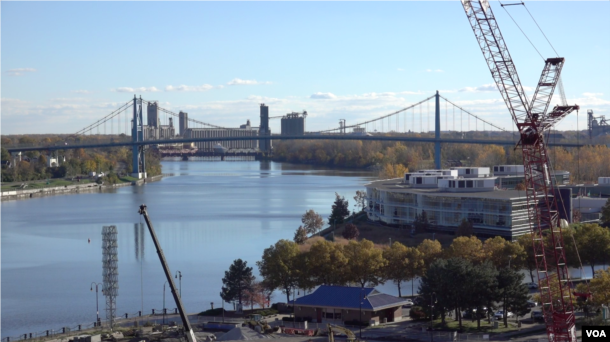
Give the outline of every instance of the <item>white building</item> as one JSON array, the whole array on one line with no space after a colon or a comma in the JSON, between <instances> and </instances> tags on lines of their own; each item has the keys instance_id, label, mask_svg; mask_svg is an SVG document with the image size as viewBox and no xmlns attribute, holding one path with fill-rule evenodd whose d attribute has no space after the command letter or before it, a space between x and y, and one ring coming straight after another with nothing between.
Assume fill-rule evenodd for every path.
<instances>
[{"instance_id":1,"label":"white building","mask_svg":"<svg viewBox=\"0 0 610 342\"><path fill-rule=\"evenodd\" d=\"M368 205L365 210L369 220L392 226L405 227L412 226L417 216L425 211L431 227L435 230L454 232L464 218L473 223L475 233L492 236L498 235L511 239L516 236L529 232L526 192L514 190L500 190L495 186L497 177L490 177L490 168L464 167L456 167L448 170L424 170L405 174L403 178L375 181L366 185ZM565 198L569 198L571 191L566 188Z\"/></svg>"}]
</instances>

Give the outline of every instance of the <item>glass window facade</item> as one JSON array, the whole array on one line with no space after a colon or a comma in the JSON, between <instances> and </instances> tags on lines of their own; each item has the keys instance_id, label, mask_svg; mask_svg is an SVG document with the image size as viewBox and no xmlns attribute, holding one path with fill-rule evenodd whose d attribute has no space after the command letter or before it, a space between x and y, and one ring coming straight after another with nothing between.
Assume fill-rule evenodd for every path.
<instances>
[{"instance_id":1,"label":"glass window facade","mask_svg":"<svg viewBox=\"0 0 610 342\"><path fill-rule=\"evenodd\" d=\"M479 194L468 196L472 193L464 193L459 196L448 196L447 193L439 192L429 193L412 190L395 190L376 188L373 184L367 185L369 206L366 211L370 220L390 225L409 226L415 221L415 217L425 211L432 228L436 230L454 231L464 219L473 223L476 234L498 235L510 238L523 234L529 231L525 193L522 198L496 198L486 198ZM458 180L458 186L466 188L474 185L472 180Z\"/></svg>"}]
</instances>

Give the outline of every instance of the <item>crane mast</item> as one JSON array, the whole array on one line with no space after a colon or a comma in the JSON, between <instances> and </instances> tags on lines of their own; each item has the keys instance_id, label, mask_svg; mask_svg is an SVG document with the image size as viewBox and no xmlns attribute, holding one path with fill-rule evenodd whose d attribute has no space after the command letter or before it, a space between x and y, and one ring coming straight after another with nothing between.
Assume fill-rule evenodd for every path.
<instances>
[{"instance_id":1,"label":"crane mast","mask_svg":"<svg viewBox=\"0 0 610 342\"><path fill-rule=\"evenodd\" d=\"M537 269L539 288L547 334L550 342L576 342L574 309L570 289L570 282L559 218L557 200L550 174L549 163L544 133L568 114L580 108L576 105L571 106L563 104L556 106L548 113L547 112L553 93L558 82L565 59L561 57L549 58L545 60L545 65L532 100L528 101L514 64L488 1L461 0L464 9L493 78L519 131L523 158L529 224L532 235L532 243Z\"/></svg>"}]
</instances>

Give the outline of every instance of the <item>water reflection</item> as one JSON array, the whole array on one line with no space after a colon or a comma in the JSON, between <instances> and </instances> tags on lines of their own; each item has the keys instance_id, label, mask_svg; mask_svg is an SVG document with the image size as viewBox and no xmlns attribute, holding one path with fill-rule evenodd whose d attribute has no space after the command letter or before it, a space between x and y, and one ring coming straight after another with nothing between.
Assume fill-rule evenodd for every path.
<instances>
[{"instance_id":1,"label":"water reflection","mask_svg":"<svg viewBox=\"0 0 610 342\"><path fill-rule=\"evenodd\" d=\"M161 309L165 277L157 258L145 258L145 250L155 250L137 211L141 204L146 204L171 271L179 270L183 273L182 290L186 310L192 314L209 308L209 302L218 302L222 276L234 259L241 258L253 267L260 258L264 249L281 239L291 239L303 213L312 208L324 217L329 217L335 190L348 199L372 178L367 172L340 171L270 162L162 162L164 173L185 175L165 178L160 182L150 183L145 186L119 188L110 192L36 198L30 200L3 202L1 219L2 337L95 322L95 294L89 290L92 281L102 282L101 245L101 226L110 224L117 225L121 294L117 299L117 315L134 314L144 305L144 313ZM281 294L271 300L283 300ZM100 312L104 306L100 297Z\"/></svg>"},{"instance_id":2,"label":"water reflection","mask_svg":"<svg viewBox=\"0 0 610 342\"><path fill-rule=\"evenodd\" d=\"M135 224L134 225L134 231L135 253L135 257L137 261L144 259L144 249L145 243L144 245L145 237L144 224L142 223L137 223Z\"/></svg>"}]
</instances>

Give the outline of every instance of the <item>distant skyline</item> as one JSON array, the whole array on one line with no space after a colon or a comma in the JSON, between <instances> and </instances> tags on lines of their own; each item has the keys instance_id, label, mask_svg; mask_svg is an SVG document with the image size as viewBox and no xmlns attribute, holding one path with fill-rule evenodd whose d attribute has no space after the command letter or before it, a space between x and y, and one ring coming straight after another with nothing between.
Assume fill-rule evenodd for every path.
<instances>
[{"instance_id":1,"label":"distant skyline","mask_svg":"<svg viewBox=\"0 0 610 342\"><path fill-rule=\"evenodd\" d=\"M192 118L222 126L236 127L248 120L258 127L260 102L269 105L271 117L307 109L307 130L319 130L337 127L339 119L346 119L348 125L388 114L431 96L437 90L448 99L483 118L509 130L513 128L512 121L496 87L459 1L353 2L13 2L1 1L1 134L73 133L99 119L137 95L176 112L183 110ZM610 118L610 1L532 1L525 4L556 50L566 61L562 75L568 103L581 105L578 128L587 129L586 109ZM545 58L556 55L523 6L501 7L499 2L492 1L492 7L528 95L532 96L544 62L508 15L507 10ZM576 114L572 114L557 126L558 130L574 130L577 126ZM279 121L271 122L272 131L279 132Z\"/></svg>"}]
</instances>

